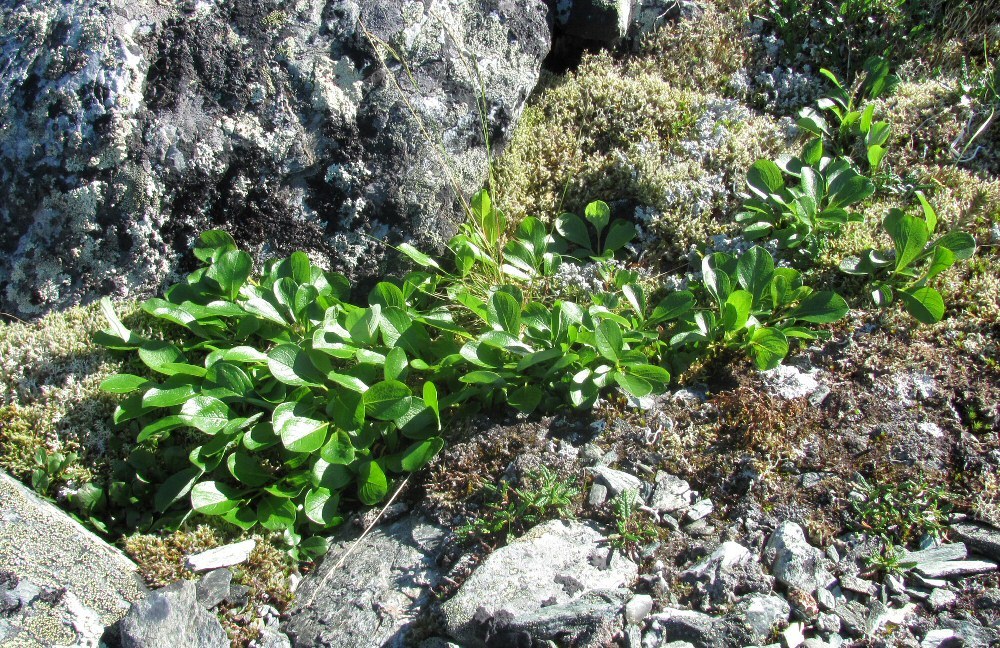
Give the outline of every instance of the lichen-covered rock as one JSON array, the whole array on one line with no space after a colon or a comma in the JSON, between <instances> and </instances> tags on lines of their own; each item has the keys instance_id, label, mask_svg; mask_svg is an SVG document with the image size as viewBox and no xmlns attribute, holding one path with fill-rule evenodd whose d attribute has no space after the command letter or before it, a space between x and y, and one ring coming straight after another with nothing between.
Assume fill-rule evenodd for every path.
<instances>
[{"instance_id":1,"label":"lichen-covered rock","mask_svg":"<svg viewBox=\"0 0 1000 648\"><path fill-rule=\"evenodd\" d=\"M63 3L29 0L0 7L0 47L5 63L0 73L0 220L0 309L23 317L104 294L123 296L157 287L175 269L196 233L211 226L230 229L242 244L263 255L299 248L330 257L327 264L362 274L381 260L379 240L416 238L426 244L440 244L462 219L461 199L484 181L488 148L501 149L534 83L550 42L544 5L534 0L442 0L399 2L384 0L191 2L172 1L75 0ZM485 110L490 132L483 133L481 110Z\"/></svg>"},{"instance_id":2,"label":"lichen-covered rock","mask_svg":"<svg viewBox=\"0 0 1000 648\"><path fill-rule=\"evenodd\" d=\"M131 602L140 599L144 590L136 566L117 550L102 541L66 515L5 474L0 472L0 630L0 647L70 645L97 648L105 629L125 615Z\"/></svg>"},{"instance_id":3,"label":"lichen-covered rock","mask_svg":"<svg viewBox=\"0 0 1000 648\"><path fill-rule=\"evenodd\" d=\"M303 580L297 591L296 603L283 630L290 635L295 646L369 646L402 645L412 621L430 597L430 589L440 581L440 570L435 561L437 549L444 535L444 529L415 516L408 516L386 527L377 528L354 546L354 538L345 538L343 542L335 543L319 568Z\"/></svg>"},{"instance_id":4,"label":"lichen-covered rock","mask_svg":"<svg viewBox=\"0 0 1000 648\"><path fill-rule=\"evenodd\" d=\"M449 633L463 645L480 646L510 627L526 629L536 625L546 628L544 609L550 606L566 606L579 601L594 590L614 590L628 584L637 576L637 565L603 543L604 536L594 523L555 520L537 526L515 541L491 554L462 586L456 595L442 605L441 610ZM608 603L591 602L583 605L602 618L595 610L604 610ZM620 610L628 596L613 604Z\"/></svg>"},{"instance_id":5,"label":"lichen-covered rock","mask_svg":"<svg viewBox=\"0 0 1000 648\"><path fill-rule=\"evenodd\" d=\"M793 522L784 521L774 532L769 539L764 551L764 555L772 570L773 574L778 581L788 587L794 587L810 594L820 587L825 587L832 581L832 577L827 569L821 552L809 544L801 527Z\"/></svg>"}]
</instances>

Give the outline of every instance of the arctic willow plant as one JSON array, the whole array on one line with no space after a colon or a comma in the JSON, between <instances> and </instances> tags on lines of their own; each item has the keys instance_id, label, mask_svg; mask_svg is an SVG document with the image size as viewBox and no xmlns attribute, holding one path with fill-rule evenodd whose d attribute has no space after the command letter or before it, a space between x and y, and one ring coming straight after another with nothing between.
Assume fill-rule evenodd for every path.
<instances>
[{"instance_id":1,"label":"arctic willow plant","mask_svg":"<svg viewBox=\"0 0 1000 648\"><path fill-rule=\"evenodd\" d=\"M106 300L102 305L111 327L98 340L110 348L135 352L156 378L121 373L103 382L104 390L124 396L114 415L116 423L138 422L137 445L129 459L136 477L112 483L112 500L138 508L150 498L163 526L175 525L192 513L215 516L246 530L259 526L283 534L297 556L309 558L326 550L317 534L342 522L341 501L350 500L373 506L387 495L391 476L419 470L444 446L444 423L453 415L506 404L524 412L592 406L601 394L616 390L633 400L664 392L672 377L667 368L722 346L745 349L762 369L777 365L788 351L788 337L819 337L804 324L835 321L847 311L842 299L831 293L812 293L796 271L776 268L768 252L756 247L739 258L715 255L705 260L705 286L668 294L653 305L633 273L619 272L599 299L579 304L551 293L554 270L576 250L604 257L628 242L629 227L608 222L610 209L602 202L586 208L597 238L566 215L559 220L566 235L556 235L537 219L527 218L508 236L504 219L484 191L473 200L472 218L450 245L450 258L438 261L405 244L399 249L423 269L376 284L364 304L351 303L348 279L315 266L303 252L266 263L259 277L253 274L251 259L226 232L204 232L194 254L206 264L160 297L144 302L143 311L180 327L177 343L141 337L124 326ZM140 515L134 527L152 523Z\"/></svg>"}]
</instances>

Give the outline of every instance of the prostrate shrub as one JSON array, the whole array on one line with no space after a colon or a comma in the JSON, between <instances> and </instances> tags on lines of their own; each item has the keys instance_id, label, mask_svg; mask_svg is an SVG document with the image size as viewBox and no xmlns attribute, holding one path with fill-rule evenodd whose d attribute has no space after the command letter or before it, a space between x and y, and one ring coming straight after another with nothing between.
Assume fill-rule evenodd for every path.
<instances>
[{"instance_id":1,"label":"prostrate shrub","mask_svg":"<svg viewBox=\"0 0 1000 648\"><path fill-rule=\"evenodd\" d=\"M756 246L739 257L716 253L703 261L705 282L650 303L634 272L614 269L613 257L635 234L631 224L610 220L610 208L599 201L588 206L584 218L564 213L553 232L536 219L526 218L509 236L504 216L482 191L473 201L473 218L451 242L449 259L440 262L405 244L399 249L423 269L378 283L363 304L351 303L348 279L315 266L303 252L266 263L258 276L250 259L224 231L204 232L194 254L206 265L141 308L179 327L178 343L142 338L123 326L108 301L102 304L111 327L98 340L110 348L134 352L159 379L119 373L101 384L104 390L125 396L113 416L117 424L136 419L141 425L129 462L136 475L111 484L111 500L140 511L137 523L171 528L193 513L218 517L247 531L257 526L283 534L294 555L309 559L325 551L326 544L317 534L342 522L341 499L373 505L387 497L391 476L420 470L444 445L444 426L451 417L506 404L527 413L565 407L589 408L605 393L617 390L634 401L666 390L672 373L721 348L743 349L762 369L776 366L789 351L788 338L821 338L808 324L834 322L848 311L842 297L804 287L800 272L776 267L770 253ZM552 278L561 263L603 263L606 288L582 303L559 298ZM154 523L145 505L161 517Z\"/></svg>"}]
</instances>

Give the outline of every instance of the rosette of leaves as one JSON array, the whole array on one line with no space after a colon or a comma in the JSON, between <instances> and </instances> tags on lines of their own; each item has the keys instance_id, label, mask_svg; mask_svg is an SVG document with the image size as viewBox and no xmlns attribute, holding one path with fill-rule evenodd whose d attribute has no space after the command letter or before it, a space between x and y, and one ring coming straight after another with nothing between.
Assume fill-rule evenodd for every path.
<instances>
[{"instance_id":1,"label":"rosette of leaves","mask_svg":"<svg viewBox=\"0 0 1000 648\"><path fill-rule=\"evenodd\" d=\"M436 349L425 322L435 322L435 313L414 314L413 302L423 293L417 288L430 278L417 272L398 285L384 282L375 287L366 308L349 304L347 278L315 267L303 252L267 264L259 281L251 278L252 262L227 233L205 232L194 253L208 264L142 307L147 313L183 327L182 342L144 339L125 327L105 300L104 309L111 328L98 339L111 348L135 351L157 379L119 373L103 382L102 389L125 396L113 415L116 423L137 420L139 450L173 466L164 478L161 466L136 461L136 482L156 483L151 496L156 511L175 522L192 512L219 517L247 531L257 526L284 533L297 554L308 558L326 549L319 537L302 539L302 532L315 533L339 525L341 497L372 505L386 497L389 474L419 470L443 445L435 383L412 378L408 362L419 355L433 359Z\"/></svg>"},{"instance_id":2,"label":"rosette of leaves","mask_svg":"<svg viewBox=\"0 0 1000 648\"><path fill-rule=\"evenodd\" d=\"M775 267L773 257L763 248L756 245L738 257L723 252L705 256L702 263L703 288L711 303L708 307L695 309L690 316L683 319L678 331L671 336L670 346L674 348L692 348L703 353L714 347L735 349L747 353L761 370L771 369L780 364L789 351L789 340L795 338L809 340L829 338L830 333L811 325L833 323L844 317L849 309L844 299L832 291L815 291L804 284L800 273L795 269Z\"/></svg>"},{"instance_id":3,"label":"rosette of leaves","mask_svg":"<svg viewBox=\"0 0 1000 648\"><path fill-rule=\"evenodd\" d=\"M886 152L886 146L892 130L888 123L874 118L875 103L868 103L862 107L862 101L872 101L893 91L900 81L898 77L890 73L888 61L880 57L872 57L864 63L864 76L855 88L846 88L832 72L824 68L819 71L835 86L829 95L818 100L816 107L832 116L833 123L827 120L822 113L812 108L805 108L799 113L798 126L813 135L822 147L836 155L852 155L856 142L860 141L871 175L877 171Z\"/></svg>"},{"instance_id":4,"label":"rosette of leaves","mask_svg":"<svg viewBox=\"0 0 1000 648\"><path fill-rule=\"evenodd\" d=\"M932 324L941 320L945 311L943 296L929 284L958 261L971 258L976 252L976 240L967 232L951 231L932 239L938 226L938 217L933 207L922 193L916 192L923 212L921 216L910 215L899 209L891 208L881 224L892 241L893 249L889 251L867 249L858 256L845 259L839 266L844 273L870 277L869 293L874 304L882 309L899 300L907 312L921 323Z\"/></svg>"},{"instance_id":5,"label":"rosette of leaves","mask_svg":"<svg viewBox=\"0 0 1000 648\"><path fill-rule=\"evenodd\" d=\"M574 214L568 212L560 214L555 223L556 233L571 246L571 253L578 258L588 258L594 261L607 261L614 257L615 252L625 247L636 235L635 226L627 220L619 219L612 221L610 208L604 201L594 201L585 206L584 220Z\"/></svg>"},{"instance_id":6,"label":"rosette of leaves","mask_svg":"<svg viewBox=\"0 0 1000 648\"><path fill-rule=\"evenodd\" d=\"M804 148L801 157L782 158L777 163L763 159L756 162L748 172L746 182L751 194L744 202L736 220L743 225L744 237L749 240L773 239L783 248L799 251L809 259L816 256L824 239L839 232L844 223L861 221L863 217L849 210L874 193L875 188L872 181L856 172L848 161L842 158L835 159L823 156L822 141L815 140Z\"/></svg>"}]
</instances>

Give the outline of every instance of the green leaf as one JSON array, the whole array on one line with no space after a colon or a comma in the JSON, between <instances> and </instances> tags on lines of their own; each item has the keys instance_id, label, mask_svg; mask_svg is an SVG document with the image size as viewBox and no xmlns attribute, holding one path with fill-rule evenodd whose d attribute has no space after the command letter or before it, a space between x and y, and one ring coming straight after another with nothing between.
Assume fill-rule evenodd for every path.
<instances>
[{"instance_id":1,"label":"green leaf","mask_svg":"<svg viewBox=\"0 0 1000 648\"><path fill-rule=\"evenodd\" d=\"M724 304L731 290L731 281L727 273L721 269L717 267L719 255L713 254L704 257L702 261L702 271L704 284L709 293L715 300L720 310L724 307Z\"/></svg>"},{"instance_id":2,"label":"green leaf","mask_svg":"<svg viewBox=\"0 0 1000 648\"><path fill-rule=\"evenodd\" d=\"M249 313L260 317L268 321L284 326L288 326L287 322L280 312L268 301L260 297L252 297L242 304L244 309Z\"/></svg>"},{"instance_id":3,"label":"green leaf","mask_svg":"<svg viewBox=\"0 0 1000 648\"><path fill-rule=\"evenodd\" d=\"M838 321L846 315L849 309L847 304L843 297L832 291L820 291L812 294L803 300L788 314L789 318L815 323L830 323Z\"/></svg>"},{"instance_id":4,"label":"green leaf","mask_svg":"<svg viewBox=\"0 0 1000 648\"><path fill-rule=\"evenodd\" d=\"M316 462L313 467L312 472L313 484L336 491L347 485L354 479L354 475L348 467L344 465L340 465L330 464L320 458Z\"/></svg>"},{"instance_id":5,"label":"green leaf","mask_svg":"<svg viewBox=\"0 0 1000 648\"><path fill-rule=\"evenodd\" d=\"M937 223L937 215L935 210L922 191L916 191L915 193L922 208L927 226L928 233L933 234L936 229Z\"/></svg>"},{"instance_id":6,"label":"green leaf","mask_svg":"<svg viewBox=\"0 0 1000 648\"><path fill-rule=\"evenodd\" d=\"M200 395L196 396L185 402L180 411L181 416L187 424L208 434L214 434L223 429L229 421L230 412L229 408L224 402L212 397Z\"/></svg>"},{"instance_id":7,"label":"green leaf","mask_svg":"<svg viewBox=\"0 0 1000 648\"><path fill-rule=\"evenodd\" d=\"M229 362L235 362L253 364L261 364L267 362L267 356L263 353L252 347L246 346L239 346L227 349L217 351L219 360L223 360Z\"/></svg>"},{"instance_id":8,"label":"green leaf","mask_svg":"<svg viewBox=\"0 0 1000 648\"><path fill-rule=\"evenodd\" d=\"M319 487L308 490L304 499L304 511L307 518L316 524L326 527L336 523L340 518L336 515L339 507L339 495L327 488Z\"/></svg>"},{"instance_id":9,"label":"green leaf","mask_svg":"<svg viewBox=\"0 0 1000 648\"><path fill-rule=\"evenodd\" d=\"M210 262L217 251L222 250L232 249L236 247L235 241L230 234L222 230L207 230L200 235L199 240L195 245L193 252L198 259L204 262Z\"/></svg>"},{"instance_id":10,"label":"green leaf","mask_svg":"<svg viewBox=\"0 0 1000 648\"><path fill-rule=\"evenodd\" d=\"M615 322L609 319L605 319L598 324L595 331L595 344L598 351L601 355L610 360L616 362L620 359L624 348L623 336L620 326Z\"/></svg>"},{"instance_id":11,"label":"green leaf","mask_svg":"<svg viewBox=\"0 0 1000 648\"><path fill-rule=\"evenodd\" d=\"M441 427L441 418L440 413L437 388L433 382L428 381L424 383L423 390L423 400L426 407L433 411L434 414L437 421L437 426L440 431Z\"/></svg>"},{"instance_id":12,"label":"green leaf","mask_svg":"<svg viewBox=\"0 0 1000 648\"><path fill-rule=\"evenodd\" d=\"M759 246L754 246L740 256L737 265L737 279L740 285L752 295L754 304L759 304L761 300L771 283L773 277L774 263L773 258L768 251Z\"/></svg>"},{"instance_id":13,"label":"green leaf","mask_svg":"<svg viewBox=\"0 0 1000 648\"><path fill-rule=\"evenodd\" d=\"M100 390L111 393L120 394L130 393L151 383L147 378L129 374L116 374L106 379L100 383Z\"/></svg>"},{"instance_id":14,"label":"green leaf","mask_svg":"<svg viewBox=\"0 0 1000 648\"><path fill-rule=\"evenodd\" d=\"M897 209L891 209L883 221L883 225L890 235L893 241L896 253L895 271L898 272L905 269L917 258L923 253L929 238L927 223L922 219L908 215Z\"/></svg>"},{"instance_id":15,"label":"green leaf","mask_svg":"<svg viewBox=\"0 0 1000 648\"><path fill-rule=\"evenodd\" d=\"M387 495L388 485L386 477L382 469L376 462L370 460L362 463L359 468L358 473L358 497L363 504L371 506L380 502Z\"/></svg>"},{"instance_id":16,"label":"green leaf","mask_svg":"<svg viewBox=\"0 0 1000 648\"><path fill-rule=\"evenodd\" d=\"M432 437L430 439L419 441L410 445L403 453L401 461L402 470L408 472L414 472L424 467L444 446L444 440L440 437Z\"/></svg>"},{"instance_id":17,"label":"green leaf","mask_svg":"<svg viewBox=\"0 0 1000 648\"><path fill-rule=\"evenodd\" d=\"M506 292L497 291L490 297L487 313L489 322L495 329L504 331L516 337L520 335L521 317L521 306L515 298Z\"/></svg>"},{"instance_id":18,"label":"green leaf","mask_svg":"<svg viewBox=\"0 0 1000 648\"><path fill-rule=\"evenodd\" d=\"M409 243L402 243L397 246L397 249L419 265L425 267L440 269L439 264L429 256L421 252Z\"/></svg>"},{"instance_id":19,"label":"green leaf","mask_svg":"<svg viewBox=\"0 0 1000 648\"><path fill-rule=\"evenodd\" d=\"M603 251L616 251L624 247L636 237L637 231L634 224L625 220L616 220L611 225L606 236L603 246Z\"/></svg>"},{"instance_id":20,"label":"green leaf","mask_svg":"<svg viewBox=\"0 0 1000 648\"><path fill-rule=\"evenodd\" d=\"M570 242L589 251L591 250L592 244L586 225L578 216L570 213L561 213L556 220L555 227L558 234Z\"/></svg>"},{"instance_id":21,"label":"green leaf","mask_svg":"<svg viewBox=\"0 0 1000 648\"><path fill-rule=\"evenodd\" d=\"M938 245L933 248L932 258L925 275L925 280L929 281L952 266L956 261L956 256L951 250L945 247Z\"/></svg>"},{"instance_id":22,"label":"green leaf","mask_svg":"<svg viewBox=\"0 0 1000 648\"><path fill-rule=\"evenodd\" d=\"M321 448L320 453L321 458L331 464L341 464L348 465L354 462L356 454L353 444L349 435L341 429L332 433L326 444Z\"/></svg>"},{"instance_id":23,"label":"green leaf","mask_svg":"<svg viewBox=\"0 0 1000 648\"><path fill-rule=\"evenodd\" d=\"M750 352L758 368L762 371L772 369L780 364L788 352L789 346L786 337L776 329L763 327L755 330L748 343Z\"/></svg>"},{"instance_id":24,"label":"green leaf","mask_svg":"<svg viewBox=\"0 0 1000 648\"><path fill-rule=\"evenodd\" d=\"M977 247L975 239L969 234L965 232L953 231L941 237L936 241L936 245L949 249L954 253L956 260L966 260L972 257L975 253Z\"/></svg>"},{"instance_id":25,"label":"green leaf","mask_svg":"<svg viewBox=\"0 0 1000 648\"><path fill-rule=\"evenodd\" d=\"M508 392L507 403L519 411L526 413L533 412L541 402L544 394L540 388L531 385L527 385Z\"/></svg>"},{"instance_id":26,"label":"green leaf","mask_svg":"<svg viewBox=\"0 0 1000 648\"><path fill-rule=\"evenodd\" d=\"M269 530L278 532L295 527L296 507L290 500L269 495L260 500L257 511L258 520L263 527Z\"/></svg>"},{"instance_id":27,"label":"green leaf","mask_svg":"<svg viewBox=\"0 0 1000 648\"><path fill-rule=\"evenodd\" d=\"M908 313L923 324L934 324L943 318L945 310L943 298L937 290L928 287L913 289L899 289L898 293Z\"/></svg>"},{"instance_id":28,"label":"green leaf","mask_svg":"<svg viewBox=\"0 0 1000 648\"><path fill-rule=\"evenodd\" d=\"M175 372L171 370L171 365L182 363L184 362L183 352L173 344L163 341L146 341L139 347L138 352L140 358L146 366L155 371L169 375L173 375Z\"/></svg>"},{"instance_id":29,"label":"green leaf","mask_svg":"<svg viewBox=\"0 0 1000 648\"><path fill-rule=\"evenodd\" d=\"M158 487L154 497L154 507L157 512L164 512L177 501L189 493L196 481L203 474L199 468L191 467L182 470L170 476Z\"/></svg>"},{"instance_id":30,"label":"green leaf","mask_svg":"<svg viewBox=\"0 0 1000 648\"><path fill-rule=\"evenodd\" d=\"M650 394L653 390L652 385L644 379L638 376L624 373L616 370L613 374L614 381L624 390L629 394L636 398L641 398Z\"/></svg>"},{"instance_id":31,"label":"green leaf","mask_svg":"<svg viewBox=\"0 0 1000 648\"><path fill-rule=\"evenodd\" d=\"M143 396L142 403L143 407L169 407L184 403L196 395L197 391L193 385L188 384L176 387L163 389L158 386L154 386L147 390Z\"/></svg>"},{"instance_id":32,"label":"green leaf","mask_svg":"<svg viewBox=\"0 0 1000 648\"><path fill-rule=\"evenodd\" d=\"M639 364L629 364L627 367L628 373L641 378L654 385L654 389L659 390L659 384L664 388L669 384L671 377L669 371L659 366L641 363Z\"/></svg>"},{"instance_id":33,"label":"green leaf","mask_svg":"<svg viewBox=\"0 0 1000 648\"><path fill-rule=\"evenodd\" d=\"M482 384L501 385L505 382L503 377L499 374L495 372L482 370L467 372L458 379L465 384Z\"/></svg>"},{"instance_id":34,"label":"green leaf","mask_svg":"<svg viewBox=\"0 0 1000 648\"><path fill-rule=\"evenodd\" d=\"M723 326L727 332L733 332L744 328L748 322L753 303L753 296L749 291L743 290L736 290L730 294L723 309L723 315L722 320Z\"/></svg>"},{"instance_id":35,"label":"green leaf","mask_svg":"<svg viewBox=\"0 0 1000 648\"><path fill-rule=\"evenodd\" d=\"M598 235L607 227L610 219L610 207L604 202L599 200L589 203L585 208L585 217L597 231Z\"/></svg>"},{"instance_id":36,"label":"green leaf","mask_svg":"<svg viewBox=\"0 0 1000 648\"><path fill-rule=\"evenodd\" d=\"M100 301L100 307L104 316L108 323L112 334L124 342L129 342L133 340L133 333L120 321L109 298L103 296Z\"/></svg>"},{"instance_id":37,"label":"green leaf","mask_svg":"<svg viewBox=\"0 0 1000 648\"><path fill-rule=\"evenodd\" d=\"M271 350L268 354L268 367L272 375L282 383L294 386L319 386L322 382L323 376L315 367L301 348L294 344L282 344Z\"/></svg>"},{"instance_id":38,"label":"green leaf","mask_svg":"<svg viewBox=\"0 0 1000 648\"><path fill-rule=\"evenodd\" d=\"M302 540L296 548L302 561L314 562L326 554L329 550L329 541L325 538L318 536L310 536ZM336 518L327 526L335 526L344 520Z\"/></svg>"},{"instance_id":39,"label":"green leaf","mask_svg":"<svg viewBox=\"0 0 1000 648\"><path fill-rule=\"evenodd\" d=\"M395 307L406 310L406 301L402 291L399 287L394 284L387 282L379 282L372 290L369 295L369 304L378 304L384 307Z\"/></svg>"},{"instance_id":40,"label":"green leaf","mask_svg":"<svg viewBox=\"0 0 1000 648\"><path fill-rule=\"evenodd\" d=\"M762 198L768 198L771 194L776 193L781 190L785 186L783 174L781 170L775 163L765 159L761 159L753 164L747 175L747 184L751 191Z\"/></svg>"},{"instance_id":41,"label":"green leaf","mask_svg":"<svg viewBox=\"0 0 1000 648\"><path fill-rule=\"evenodd\" d=\"M848 177L841 181L842 175L830 183L829 191L831 195L829 201L829 207L847 207L857 203L872 195L875 191L875 185L868 179L859 175Z\"/></svg>"},{"instance_id":42,"label":"green leaf","mask_svg":"<svg viewBox=\"0 0 1000 648\"><path fill-rule=\"evenodd\" d=\"M651 324L654 324L675 319L687 313L693 308L695 301L694 295L689 291L677 291L669 294L655 307L649 319Z\"/></svg>"},{"instance_id":43,"label":"green leaf","mask_svg":"<svg viewBox=\"0 0 1000 648\"><path fill-rule=\"evenodd\" d=\"M162 418L147 425L143 428L137 436L137 442L142 443L153 438L161 436L169 436L162 433L187 425L185 418L178 415Z\"/></svg>"},{"instance_id":44,"label":"green leaf","mask_svg":"<svg viewBox=\"0 0 1000 648\"><path fill-rule=\"evenodd\" d=\"M196 512L211 516L221 515L236 507L242 494L239 490L223 482L215 481L205 481L195 484L191 490L191 505Z\"/></svg>"},{"instance_id":45,"label":"green leaf","mask_svg":"<svg viewBox=\"0 0 1000 648\"><path fill-rule=\"evenodd\" d=\"M230 474L240 482L250 487L260 487L274 480L275 476L263 467L261 463L247 452L238 450L228 456L226 464Z\"/></svg>"},{"instance_id":46,"label":"green leaf","mask_svg":"<svg viewBox=\"0 0 1000 648\"><path fill-rule=\"evenodd\" d=\"M221 515L222 519L229 523L234 525L245 531L252 529L257 523L257 517L254 511L243 506L238 506Z\"/></svg>"},{"instance_id":47,"label":"green leaf","mask_svg":"<svg viewBox=\"0 0 1000 648\"><path fill-rule=\"evenodd\" d=\"M885 148L879 145L872 145L867 148L867 158L870 168L874 171L878 169L887 152Z\"/></svg>"},{"instance_id":48,"label":"green leaf","mask_svg":"<svg viewBox=\"0 0 1000 648\"><path fill-rule=\"evenodd\" d=\"M363 401L366 415L381 420L393 420L405 414L409 407L408 399L411 395L410 389L403 383L393 380L387 380L372 385L363 395Z\"/></svg>"},{"instance_id":49,"label":"green leaf","mask_svg":"<svg viewBox=\"0 0 1000 648\"><path fill-rule=\"evenodd\" d=\"M206 275L218 282L224 296L231 300L235 300L250 274L253 266L252 258L245 252L234 249L223 253L216 258Z\"/></svg>"},{"instance_id":50,"label":"green leaf","mask_svg":"<svg viewBox=\"0 0 1000 648\"><path fill-rule=\"evenodd\" d=\"M283 445L292 452L307 453L314 452L324 445L328 423L309 417L310 411L303 403L287 402L279 405L274 409L272 416L272 425L274 430L280 437Z\"/></svg>"},{"instance_id":51,"label":"green leaf","mask_svg":"<svg viewBox=\"0 0 1000 648\"><path fill-rule=\"evenodd\" d=\"M822 159L824 150L822 137L816 137L807 142L803 147L802 154L802 161L806 164L816 167L819 165Z\"/></svg>"},{"instance_id":52,"label":"green leaf","mask_svg":"<svg viewBox=\"0 0 1000 648\"><path fill-rule=\"evenodd\" d=\"M311 282L312 278L312 265L307 254L301 251L297 251L290 254L289 261L291 268L291 278L298 284L307 284Z\"/></svg>"}]
</instances>

